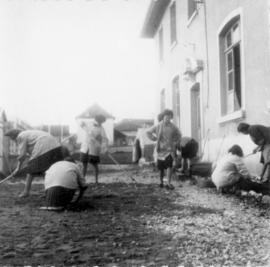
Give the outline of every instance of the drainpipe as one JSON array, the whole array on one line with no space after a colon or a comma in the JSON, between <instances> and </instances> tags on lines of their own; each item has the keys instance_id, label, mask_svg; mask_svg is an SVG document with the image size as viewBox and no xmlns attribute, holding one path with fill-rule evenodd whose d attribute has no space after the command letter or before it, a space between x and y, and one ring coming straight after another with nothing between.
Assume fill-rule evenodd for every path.
<instances>
[{"instance_id":1,"label":"drainpipe","mask_svg":"<svg viewBox=\"0 0 270 267\"><path fill-rule=\"evenodd\" d=\"M205 46L206 60L205 64L206 72L206 106L203 105L202 107L203 119L202 117L203 125L203 134L205 141L203 149L203 154L205 149L206 144L209 139L210 129L206 129L205 124L205 115L204 117L205 112L205 108L209 109L209 99L210 95L209 80L209 54L208 39L207 20L207 10L206 1L208 0L193 0L197 3L195 4L204 4L203 8L204 16L204 28ZM203 80L203 75L202 78Z\"/></svg>"},{"instance_id":2,"label":"drainpipe","mask_svg":"<svg viewBox=\"0 0 270 267\"><path fill-rule=\"evenodd\" d=\"M207 12L206 1L208 0L204 0L204 21L205 37L206 54L206 61L207 77L207 101L206 106L208 109L209 105L209 97L210 93L209 82L209 55L208 38L207 21Z\"/></svg>"},{"instance_id":3,"label":"drainpipe","mask_svg":"<svg viewBox=\"0 0 270 267\"><path fill-rule=\"evenodd\" d=\"M209 97L210 93L209 82L209 54L208 39L207 22L207 10L206 1L208 0L193 0L197 3L195 4L204 4L203 11L204 9L204 28L205 34L204 32L205 37L205 41L206 57L206 63L207 79L207 101L206 106L208 109L209 105Z\"/></svg>"}]
</instances>

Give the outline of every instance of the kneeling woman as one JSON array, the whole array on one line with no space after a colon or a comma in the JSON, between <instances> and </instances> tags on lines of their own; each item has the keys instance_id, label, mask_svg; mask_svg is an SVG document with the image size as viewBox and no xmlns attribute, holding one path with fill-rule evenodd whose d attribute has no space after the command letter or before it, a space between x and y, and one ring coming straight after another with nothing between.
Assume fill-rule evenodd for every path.
<instances>
[{"instance_id":1,"label":"kneeling woman","mask_svg":"<svg viewBox=\"0 0 270 267\"><path fill-rule=\"evenodd\" d=\"M212 180L215 185L217 188L219 190L232 187L234 185L239 182L243 179L247 179L251 177L244 163L243 158L243 153L242 148L238 145L234 145L228 150L228 154L226 155L217 162L216 165L212 174Z\"/></svg>"},{"instance_id":2,"label":"kneeling woman","mask_svg":"<svg viewBox=\"0 0 270 267\"><path fill-rule=\"evenodd\" d=\"M46 204L46 208L52 210L60 210L65 208L69 204L70 204L75 194L76 190L79 190L79 195L76 202L81 198L87 186L80 170L76 163L75 163L71 157L67 157L64 161L60 161L52 165L46 172L44 185L45 185Z\"/></svg>"}]
</instances>

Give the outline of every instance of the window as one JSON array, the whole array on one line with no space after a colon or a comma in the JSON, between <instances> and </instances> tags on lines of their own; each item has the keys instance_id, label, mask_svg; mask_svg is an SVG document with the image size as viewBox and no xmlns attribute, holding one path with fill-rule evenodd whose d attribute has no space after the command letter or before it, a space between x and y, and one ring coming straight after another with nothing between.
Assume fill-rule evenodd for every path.
<instances>
[{"instance_id":1,"label":"window","mask_svg":"<svg viewBox=\"0 0 270 267\"><path fill-rule=\"evenodd\" d=\"M164 111L165 107L166 107L165 100L165 89L162 89L162 90L160 94L160 110L161 112Z\"/></svg>"},{"instance_id":2,"label":"window","mask_svg":"<svg viewBox=\"0 0 270 267\"><path fill-rule=\"evenodd\" d=\"M172 103L174 115L174 122L179 128L180 126L180 99L179 82L179 76L178 76L174 78L172 82Z\"/></svg>"},{"instance_id":3,"label":"window","mask_svg":"<svg viewBox=\"0 0 270 267\"><path fill-rule=\"evenodd\" d=\"M196 13L197 8L197 4L195 0L188 0L188 19L190 19L194 13L195 11Z\"/></svg>"},{"instance_id":4,"label":"window","mask_svg":"<svg viewBox=\"0 0 270 267\"><path fill-rule=\"evenodd\" d=\"M163 61L163 31L162 27L159 31L159 60L162 61Z\"/></svg>"},{"instance_id":5,"label":"window","mask_svg":"<svg viewBox=\"0 0 270 267\"><path fill-rule=\"evenodd\" d=\"M171 5L170 10L170 23L171 31L170 29L171 37L171 44L174 44L177 40L176 31L177 33L176 24L176 4L175 2Z\"/></svg>"},{"instance_id":6,"label":"window","mask_svg":"<svg viewBox=\"0 0 270 267\"><path fill-rule=\"evenodd\" d=\"M221 72L221 114L226 115L232 113L241 109L242 105L241 80L241 47L240 26L240 22L239 17L237 20L235 19L228 24L223 31L220 36L220 40Z\"/></svg>"}]
</instances>

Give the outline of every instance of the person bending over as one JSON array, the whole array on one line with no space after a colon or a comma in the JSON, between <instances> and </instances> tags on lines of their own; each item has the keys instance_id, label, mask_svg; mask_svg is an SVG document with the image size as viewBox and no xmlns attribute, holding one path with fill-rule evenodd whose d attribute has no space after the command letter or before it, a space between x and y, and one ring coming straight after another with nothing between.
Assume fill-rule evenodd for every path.
<instances>
[{"instance_id":1,"label":"person bending over","mask_svg":"<svg viewBox=\"0 0 270 267\"><path fill-rule=\"evenodd\" d=\"M12 173L13 176L17 175L21 169L24 163L29 155L29 160L26 167L26 184L23 192L18 196L23 197L27 197L30 193L32 181L34 176L43 173L54 163L60 160L63 160L63 150L59 142L52 136L48 133L43 131L37 130L28 130L22 131L17 129L13 129L8 131L5 135L9 137L18 144L18 163L16 169Z\"/></svg>"},{"instance_id":2,"label":"person bending over","mask_svg":"<svg viewBox=\"0 0 270 267\"><path fill-rule=\"evenodd\" d=\"M191 161L196 158L198 151L199 146L197 141L194 138L190 137L185 137L185 136L181 138L181 142L179 143L177 148L181 151L182 163L182 170L183 174L188 175L189 175L189 170Z\"/></svg>"},{"instance_id":3,"label":"person bending over","mask_svg":"<svg viewBox=\"0 0 270 267\"><path fill-rule=\"evenodd\" d=\"M238 132L245 134L250 136L251 140L258 146L253 150L253 154L259 151L261 151L261 158L260 162L263 164L263 168L262 172L260 176L261 180L263 180L267 183L270 183L270 131L270 127L268 127L261 125L250 125L246 123L240 123L237 128Z\"/></svg>"},{"instance_id":4,"label":"person bending over","mask_svg":"<svg viewBox=\"0 0 270 267\"><path fill-rule=\"evenodd\" d=\"M67 207L71 202L74 197L76 190L79 190L79 194L76 200L77 203L82 196L87 187L85 180L78 165L74 161L71 157L67 157L65 160L54 163L46 172L44 185L45 187L46 209L51 210L61 210Z\"/></svg>"}]
</instances>

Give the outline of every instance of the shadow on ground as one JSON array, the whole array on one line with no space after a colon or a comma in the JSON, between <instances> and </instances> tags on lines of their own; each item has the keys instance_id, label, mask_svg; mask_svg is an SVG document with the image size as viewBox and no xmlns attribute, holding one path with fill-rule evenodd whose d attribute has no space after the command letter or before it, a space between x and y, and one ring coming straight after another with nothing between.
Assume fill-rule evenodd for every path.
<instances>
[{"instance_id":1,"label":"shadow on ground","mask_svg":"<svg viewBox=\"0 0 270 267\"><path fill-rule=\"evenodd\" d=\"M39 210L38 207L44 205L44 198L42 185L34 185L33 195L26 199L18 199L16 196L22 188L23 184L4 185L0 193L1 205L0 212L2 216L2 225L7 225L7 227L0 229L1 243L0 247L1 263L6 264L38 265L42 264L85 265L98 265L102 266L112 263L128 265L140 265L146 262L149 266L167 263L176 264L180 261L172 248L177 246L181 239L174 239L174 234L165 230L165 226L170 224L176 216L192 217L207 214L220 213L219 210L211 209L198 206L188 206L177 203L175 199L181 200L181 196L178 192L161 189L156 185L113 183L90 187L77 207L71 206L68 211L57 213ZM164 230L160 229L160 225L164 225Z\"/></svg>"}]
</instances>

